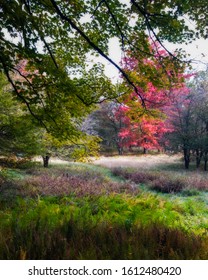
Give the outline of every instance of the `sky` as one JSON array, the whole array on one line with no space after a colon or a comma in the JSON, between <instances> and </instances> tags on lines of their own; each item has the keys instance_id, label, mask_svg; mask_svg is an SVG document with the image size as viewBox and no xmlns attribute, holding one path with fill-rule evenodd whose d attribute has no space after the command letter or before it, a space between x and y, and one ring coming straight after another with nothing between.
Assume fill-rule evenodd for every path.
<instances>
[{"instance_id":1,"label":"sky","mask_svg":"<svg viewBox=\"0 0 208 280\"><path fill-rule=\"evenodd\" d=\"M199 71L201 70L205 70L206 66L208 66L208 40L199 39L201 40L197 40L190 44L172 44L167 42L166 41L165 46L169 51L174 52L174 50L178 48L182 48L184 50L189 54L188 59L189 59L193 60L191 64L193 68L193 72ZM122 52L120 48L119 47L118 40L116 39L112 39L110 40L109 49L110 49L109 54L113 61L119 64L121 60L122 56ZM100 58L96 58L96 61L102 62L105 66L105 74L115 82L119 79L119 73L117 69L103 58L99 57Z\"/></svg>"},{"instance_id":2,"label":"sky","mask_svg":"<svg viewBox=\"0 0 208 280\"><path fill-rule=\"evenodd\" d=\"M188 57L189 60L192 60L191 66L193 67L193 72L196 72L201 70L205 70L208 65L208 38L207 40L203 39L198 39L200 40L193 41L193 43L185 44L177 44L167 43L169 42L164 43L165 47L171 52L174 53L175 48L176 49L181 48L186 51L189 56ZM122 57L122 53L119 47L118 42L117 40L113 39L111 39L109 47L110 47L110 56L114 62L115 61L118 65L120 62ZM100 58L100 60L104 65L105 63L105 74L109 77L115 82L119 79L119 75L118 70L109 63L104 60L103 58ZM192 28L194 24L191 20L184 17L186 24ZM128 6L130 5L130 1L128 0L119 0L119 1Z\"/></svg>"},{"instance_id":3,"label":"sky","mask_svg":"<svg viewBox=\"0 0 208 280\"><path fill-rule=\"evenodd\" d=\"M165 47L171 52L172 52L173 54L175 49L180 48L184 49L190 55L187 59L194 61L192 62L193 72L195 72L201 70L205 70L206 66L208 66L208 38L207 40L201 39L199 39L190 44L177 44L167 43L169 42L164 43ZM109 62L105 59L100 56L92 59L95 62L100 62L104 64L105 66L105 74L114 82L116 82L119 78L120 74L116 68ZM114 38L110 39L109 46L109 56L115 63L119 65L121 61L122 57L122 52L119 46L118 39ZM125 4L129 5L130 1L124 0L118 0L121 2ZM15 38L10 38L11 40L12 41L19 40L18 38L14 39ZM194 24L189 21L188 20L188 24L192 24L193 25ZM10 37L6 32L6 37ZM40 50L41 48L41 43L40 45Z\"/></svg>"}]
</instances>

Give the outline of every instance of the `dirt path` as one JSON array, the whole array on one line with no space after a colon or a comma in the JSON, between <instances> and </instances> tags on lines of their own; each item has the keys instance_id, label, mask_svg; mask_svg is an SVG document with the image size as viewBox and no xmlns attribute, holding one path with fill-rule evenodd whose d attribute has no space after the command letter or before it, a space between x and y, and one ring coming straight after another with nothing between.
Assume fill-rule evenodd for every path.
<instances>
[{"instance_id":1,"label":"dirt path","mask_svg":"<svg viewBox=\"0 0 208 280\"><path fill-rule=\"evenodd\" d=\"M99 165L111 168L114 167L133 167L137 168L146 169L156 168L162 165L167 165L176 163L180 160L178 156L158 155L144 155L142 156L126 156L106 157L102 157L97 160L93 161L93 164Z\"/></svg>"}]
</instances>

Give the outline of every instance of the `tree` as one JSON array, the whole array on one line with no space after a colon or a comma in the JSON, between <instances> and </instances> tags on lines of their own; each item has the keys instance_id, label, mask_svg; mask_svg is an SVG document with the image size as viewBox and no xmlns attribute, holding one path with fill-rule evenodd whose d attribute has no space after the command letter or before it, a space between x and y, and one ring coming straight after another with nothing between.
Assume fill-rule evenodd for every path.
<instances>
[{"instance_id":1,"label":"tree","mask_svg":"<svg viewBox=\"0 0 208 280\"><path fill-rule=\"evenodd\" d=\"M14 88L18 98L21 102L23 100L29 111L36 121L36 123L42 126L55 137L62 140L71 139L75 142L75 139L79 139L80 133L79 129L84 117L94 109L93 105L93 95L96 95L97 102L100 103L100 98L105 99L105 94L109 94L113 95L113 87L109 79L105 79L103 72L103 69L99 64L95 65L87 71L83 70L78 74L80 74L79 78L75 77L72 80L65 71L55 70L46 56L43 61L45 63L39 68L33 68L30 61L24 59L20 61L18 65L14 68L14 72L12 78L12 83L14 83ZM92 85L96 78L97 85ZM50 71L54 71L53 75Z\"/></svg>"},{"instance_id":2,"label":"tree","mask_svg":"<svg viewBox=\"0 0 208 280\"><path fill-rule=\"evenodd\" d=\"M125 128L121 130L119 135L123 142L126 147L130 147L133 146L143 148L144 155L145 153L146 155L147 150L158 150L162 149L161 140L162 136L168 131L169 131L169 128L165 126L164 121L159 119L151 118L148 119L144 117L141 117L139 122L130 122L129 120L129 125Z\"/></svg>"},{"instance_id":3,"label":"tree","mask_svg":"<svg viewBox=\"0 0 208 280\"><path fill-rule=\"evenodd\" d=\"M53 121L58 117L51 108L49 98L45 99L39 92L41 88L48 92L53 92L53 104L63 105L66 98L73 100L76 106L75 116L81 107L84 114L90 105L99 101L100 97L105 91L100 94L104 81L108 84L102 73L94 71L93 81L89 83L89 75L86 75L89 66L87 60L90 54L99 54L117 68L133 90L141 97L140 93L134 82L125 71L108 56L108 39L117 37L123 50L130 50L135 53L139 53L145 58L154 56L148 42L148 36L163 46L164 39L174 43L188 42L200 36L206 39L207 35L206 16L207 4L205 0L198 2L192 0L188 1L168 0L162 1L150 1L130 0L125 4L118 0L101 1L91 0L87 1L81 0L71 2L56 0L11 0L7 1L3 0L0 5L0 67L13 87L15 93L27 106L31 114L40 122L52 130L55 126ZM27 83L27 94L20 92L12 78L11 73L22 59L27 59L30 63L30 67L38 70L38 74L31 85L29 80L25 79L25 87ZM191 29L189 23L183 19L184 15L192 20L195 25L195 30ZM39 105L42 101L48 103L43 112L39 112ZM82 75L82 79L71 79L74 73ZM177 59L173 54L172 59L177 65ZM111 91L107 91L105 97L111 96Z\"/></svg>"},{"instance_id":4,"label":"tree","mask_svg":"<svg viewBox=\"0 0 208 280\"><path fill-rule=\"evenodd\" d=\"M130 50L132 54L140 54L141 69L147 74L149 68L144 60L154 57L157 52L157 48L151 48L148 38L164 47L163 42L167 40L174 43L188 42L197 37L207 38L206 16L207 1L203 0L199 2L171 0L159 1L148 1L132 0L125 4L118 0L91 0L87 1L81 0L73 1L49 0L2 0L0 4L0 70L3 70L13 89L13 95L17 97L20 102L24 103L35 121L55 137L64 141L70 139L73 143L78 143L83 134L80 130L83 119L94 109L94 105L102 101L116 96L115 88L108 79L104 76L103 67L97 64L90 66L88 62L90 55L99 55L103 57L120 71L121 75L127 82L126 91L134 91L141 102L142 108L146 110L146 103L140 91L142 80L138 86L132 77L108 55L108 44L110 38L118 38L123 51ZM183 56L169 54L168 58L177 69ZM16 68L22 60L28 60L27 66L28 75ZM189 24L183 19L184 15L192 20L196 27L193 31ZM23 80L21 83L13 78L17 71ZM153 75L154 80L157 84L161 79L160 75ZM161 65L167 65L169 61L163 61Z\"/></svg>"},{"instance_id":5,"label":"tree","mask_svg":"<svg viewBox=\"0 0 208 280\"><path fill-rule=\"evenodd\" d=\"M179 151L183 151L185 167L188 170L190 162L191 149L193 142L194 137L193 120L192 115L193 117L193 104L192 99L190 94L189 96L189 90L186 88L182 88L176 92L176 98L173 100L171 105L168 109L168 118L167 123L172 127L172 131L166 135L167 139L168 147L170 150Z\"/></svg>"},{"instance_id":6,"label":"tree","mask_svg":"<svg viewBox=\"0 0 208 280\"><path fill-rule=\"evenodd\" d=\"M123 155L123 149L124 145L122 137L120 137L120 133L121 129L125 127L128 120L125 115L121 108L121 104L112 101L110 102L104 102L100 104L99 108L92 113L86 120L83 127L86 132L93 135L97 135L101 140L101 148L106 151L117 149L119 155Z\"/></svg>"},{"instance_id":7,"label":"tree","mask_svg":"<svg viewBox=\"0 0 208 280\"><path fill-rule=\"evenodd\" d=\"M79 142L75 139L74 143L72 136L70 140L59 137L57 138L48 132L47 132L45 128L40 127L38 123L34 122L34 120L27 110L25 104L20 104L16 98L11 96L11 87L2 73L0 76L0 149L0 155L6 157L13 157L30 158L34 156L42 156L44 167L48 167L50 156L65 156L83 161L86 156L93 156L97 155L98 148L98 141L97 137L88 136L80 131Z\"/></svg>"},{"instance_id":8,"label":"tree","mask_svg":"<svg viewBox=\"0 0 208 280\"><path fill-rule=\"evenodd\" d=\"M195 145L194 149L196 156L196 161L197 167L199 167L202 157L204 157L204 168L205 172L207 170L208 154L208 116L207 118L208 110L208 78L207 73L208 75L208 68L206 71L200 72L199 72L192 85L191 84L192 90L192 91L196 97L195 112L195 120L196 118L198 124L197 129L197 136L195 140Z\"/></svg>"},{"instance_id":9,"label":"tree","mask_svg":"<svg viewBox=\"0 0 208 280\"><path fill-rule=\"evenodd\" d=\"M13 156L30 157L39 154L41 151L41 147L42 145L40 140L42 131L34 124L29 113L24 110L24 106L19 104L11 95L10 90L11 90L3 74L0 74L0 130L0 154L3 156Z\"/></svg>"},{"instance_id":10,"label":"tree","mask_svg":"<svg viewBox=\"0 0 208 280\"><path fill-rule=\"evenodd\" d=\"M196 167L199 169L202 158L204 158L204 170L207 170L208 152L208 121L207 117L208 111L208 102L207 71L203 71L198 73L193 77L192 81L188 83L188 88L179 91L177 97L171 105L171 109L168 114L169 118L168 122L173 128L172 132L167 135L168 141L169 139L169 144L173 150L183 151L184 157L185 168L188 169L190 164L191 156L196 158Z\"/></svg>"},{"instance_id":11,"label":"tree","mask_svg":"<svg viewBox=\"0 0 208 280\"><path fill-rule=\"evenodd\" d=\"M176 96L177 90L184 88L184 78L188 76L183 74L184 68L184 64L179 68L175 69L174 62L169 59L170 55L167 51L162 50L160 46L153 42L150 47L155 56L151 58L145 58L138 53L136 57L133 52L128 52L122 62L124 68L134 82L137 88L137 92L134 91L121 97L120 100L124 105L119 108L124 111L128 121L125 121L128 125L120 130L120 136L123 140L124 146L133 146L142 147L145 154L148 149L161 149L161 142L163 135L172 129L165 120L166 120L167 110ZM144 104L140 101L143 100ZM138 97L138 91L140 94Z\"/></svg>"}]
</instances>

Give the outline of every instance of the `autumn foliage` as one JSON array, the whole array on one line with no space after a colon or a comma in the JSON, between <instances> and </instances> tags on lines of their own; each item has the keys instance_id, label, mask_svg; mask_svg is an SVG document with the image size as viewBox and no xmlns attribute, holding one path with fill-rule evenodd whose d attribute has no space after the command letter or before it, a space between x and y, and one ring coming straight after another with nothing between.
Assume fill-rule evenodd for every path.
<instances>
[{"instance_id":1,"label":"autumn foliage","mask_svg":"<svg viewBox=\"0 0 208 280\"><path fill-rule=\"evenodd\" d=\"M137 86L133 92L129 92L122 100L122 104L120 107L120 115L121 113L125 116L124 118L125 126L121 129L119 134L123 141L121 141L125 147L135 146L143 148L145 152L148 149L160 149L164 142L163 135L174 130L169 120L175 113L176 105L178 105L182 99L185 99L189 91L185 84L185 79L189 78L190 75L183 75L184 67L175 63L174 58L169 55L166 51L162 50L156 45L152 44L150 47L154 55L150 60L144 57L132 57L132 53L128 53L128 56L123 59L122 64L124 68L129 74Z\"/></svg>"}]
</instances>

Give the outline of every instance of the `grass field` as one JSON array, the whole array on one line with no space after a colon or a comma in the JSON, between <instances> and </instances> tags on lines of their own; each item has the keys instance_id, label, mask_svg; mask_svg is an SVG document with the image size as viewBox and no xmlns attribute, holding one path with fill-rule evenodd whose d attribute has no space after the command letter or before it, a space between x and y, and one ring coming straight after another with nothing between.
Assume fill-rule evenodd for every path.
<instances>
[{"instance_id":1,"label":"grass field","mask_svg":"<svg viewBox=\"0 0 208 280\"><path fill-rule=\"evenodd\" d=\"M182 163L178 157L154 156L101 158L90 164L68 163L53 162L49 169L44 169L38 164L15 168L1 168L0 183L0 259L208 259L208 186L207 173L192 170L187 172L181 169Z\"/></svg>"}]
</instances>

